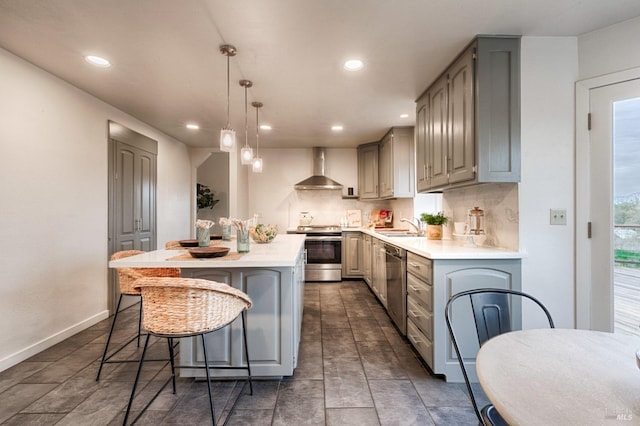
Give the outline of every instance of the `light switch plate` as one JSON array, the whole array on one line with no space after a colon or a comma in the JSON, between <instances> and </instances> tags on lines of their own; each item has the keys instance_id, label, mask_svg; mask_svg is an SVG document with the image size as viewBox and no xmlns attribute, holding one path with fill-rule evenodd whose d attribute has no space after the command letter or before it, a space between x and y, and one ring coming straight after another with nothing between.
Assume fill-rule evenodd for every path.
<instances>
[{"instance_id":1,"label":"light switch plate","mask_svg":"<svg viewBox=\"0 0 640 426\"><path fill-rule=\"evenodd\" d=\"M550 224L553 225L566 225L567 223L567 213L566 209L550 209Z\"/></svg>"}]
</instances>

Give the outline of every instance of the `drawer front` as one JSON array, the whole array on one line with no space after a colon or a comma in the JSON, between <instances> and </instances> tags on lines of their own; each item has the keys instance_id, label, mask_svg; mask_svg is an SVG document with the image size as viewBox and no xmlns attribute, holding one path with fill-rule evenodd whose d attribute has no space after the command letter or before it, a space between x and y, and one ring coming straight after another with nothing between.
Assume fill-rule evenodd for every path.
<instances>
[{"instance_id":1,"label":"drawer front","mask_svg":"<svg viewBox=\"0 0 640 426\"><path fill-rule=\"evenodd\" d=\"M430 368L433 370L434 367L433 362L433 348L432 341L425 337L423 333L414 325L412 321L408 321L407 326L407 336L409 340Z\"/></svg>"},{"instance_id":2,"label":"drawer front","mask_svg":"<svg viewBox=\"0 0 640 426\"><path fill-rule=\"evenodd\" d=\"M407 271L425 281L430 284L432 284L432 260L416 255L410 252L407 255Z\"/></svg>"},{"instance_id":3,"label":"drawer front","mask_svg":"<svg viewBox=\"0 0 640 426\"><path fill-rule=\"evenodd\" d=\"M432 286L427 284L423 281L417 278L411 274L407 274L407 291L409 295L417 299L420 304L429 312L433 312L432 297Z\"/></svg>"},{"instance_id":4,"label":"drawer front","mask_svg":"<svg viewBox=\"0 0 640 426\"><path fill-rule=\"evenodd\" d=\"M407 316L425 335L425 336L431 340L433 340L433 314L425 310L422 306L418 304L416 300L410 295L407 300Z\"/></svg>"}]
</instances>

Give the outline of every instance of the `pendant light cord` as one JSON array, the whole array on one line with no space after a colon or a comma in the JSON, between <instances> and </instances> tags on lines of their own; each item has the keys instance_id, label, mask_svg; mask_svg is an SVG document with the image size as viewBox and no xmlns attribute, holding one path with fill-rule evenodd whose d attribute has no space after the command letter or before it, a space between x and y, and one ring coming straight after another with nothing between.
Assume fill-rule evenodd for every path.
<instances>
[{"instance_id":1,"label":"pendant light cord","mask_svg":"<svg viewBox=\"0 0 640 426\"><path fill-rule=\"evenodd\" d=\"M243 86L245 87L245 147L248 147L248 121L247 117L248 113L247 100L247 85Z\"/></svg>"},{"instance_id":2,"label":"pendant light cord","mask_svg":"<svg viewBox=\"0 0 640 426\"><path fill-rule=\"evenodd\" d=\"M259 123L258 116L259 108L260 107L256 106L256 157L259 157Z\"/></svg>"},{"instance_id":3,"label":"pendant light cord","mask_svg":"<svg viewBox=\"0 0 640 426\"><path fill-rule=\"evenodd\" d=\"M227 107L227 126L225 127L229 128L230 126L230 63L229 54L227 54Z\"/></svg>"}]
</instances>

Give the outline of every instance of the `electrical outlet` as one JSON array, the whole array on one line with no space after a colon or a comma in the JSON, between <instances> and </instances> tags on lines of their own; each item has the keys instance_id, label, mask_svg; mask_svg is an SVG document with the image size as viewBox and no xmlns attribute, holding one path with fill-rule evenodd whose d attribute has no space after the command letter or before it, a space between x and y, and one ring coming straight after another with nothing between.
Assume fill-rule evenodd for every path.
<instances>
[{"instance_id":1,"label":"electrical outlet","mask_svg":"<svg viewBox=\"0 0 640 426\"><path fill-rule=\"evenodd\" d=\"M566 225L567 223L567 213L566 209L550 209L550 224L553 225Z\"/></svg>"}]
</instances>

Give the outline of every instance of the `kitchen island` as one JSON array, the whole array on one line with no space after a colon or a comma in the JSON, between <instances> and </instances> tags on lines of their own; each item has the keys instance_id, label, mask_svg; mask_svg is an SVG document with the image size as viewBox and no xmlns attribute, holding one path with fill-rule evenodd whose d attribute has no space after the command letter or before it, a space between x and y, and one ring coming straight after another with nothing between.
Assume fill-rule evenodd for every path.
<instances>
[{"instance_id":1,"label":"kitchen island","mask_svg":"<svg viewBox=\"0 0 640 426\"><path fill-rule=\"evenodd\" d=\"M249 295L254 304L247 314L247 327L248 349L253 377L276 377L291 376L297 364L301 327L304 287L304 235L291 235L279 234L270 244L250 243L250 252L242 255L237 255L235 241L216 241L217 245L230 247L230 254L222 258L199 259L191 258L186 249L170 250L158 250L110 262L110 268L127 267L179 267L183 277L206 279L225 283L241 290ZM237 319L230 326L206 335L210 366L243 366L247 364L243 357L241 321ZM180 345L180 364L184 366L204 366L201 338L182 338ZM205 373L201 368L181 368L180 375L187 377L204 377ZM211 370L212 375L219 377L237 377L241 370Z\"/></svg>"}]
</instances>

